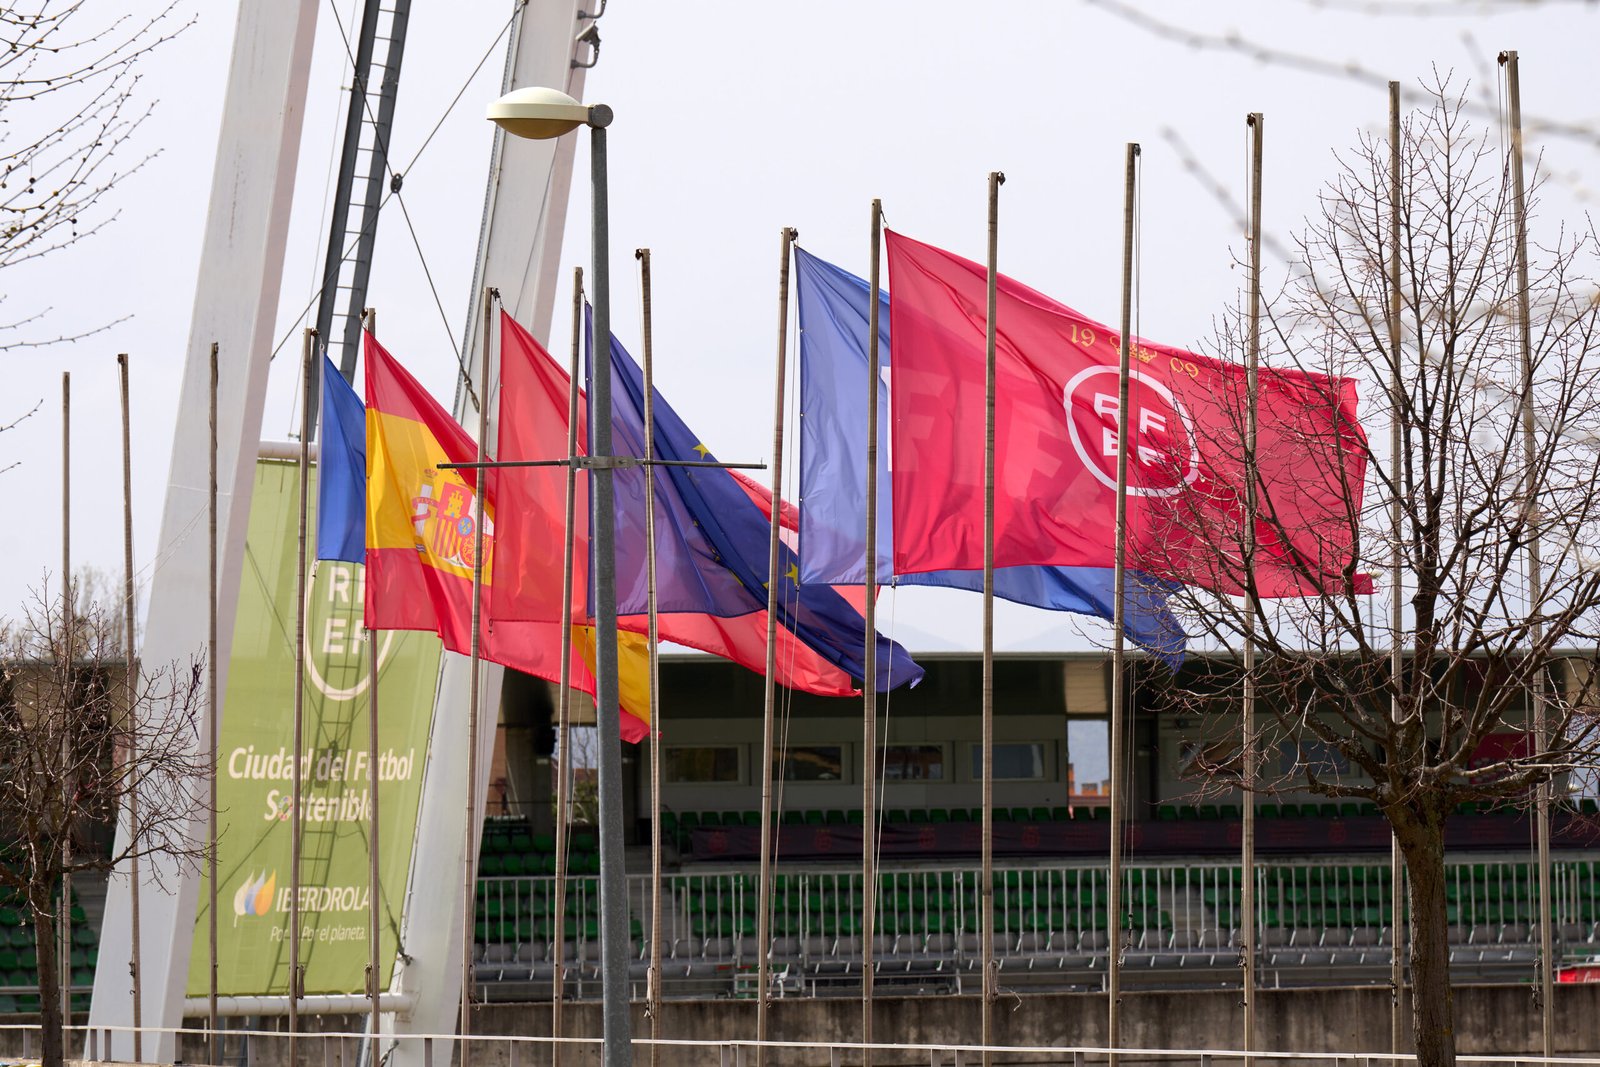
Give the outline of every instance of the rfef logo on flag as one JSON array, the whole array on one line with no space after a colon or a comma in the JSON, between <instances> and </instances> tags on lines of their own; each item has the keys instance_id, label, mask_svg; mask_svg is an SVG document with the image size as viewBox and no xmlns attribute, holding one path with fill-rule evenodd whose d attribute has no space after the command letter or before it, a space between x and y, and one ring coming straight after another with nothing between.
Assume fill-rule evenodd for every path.
<instances>
[{"instance_id":1,"label":"rfef logo on flag","mask_svg":"<svg viewBox=\"0 0 1600 1067\"><path fill-rule=\"evenodd\" d=\"M1119 409L1118 367L1099 366L1083 369L1069 380L1064 391L1067 426L1074 450L1086 468L1104 487L1116 489L1116 462L1120 435L1131 428L1128 450L1128 492L1131 497L1173 497L1200 476L1199 455L1192 419L1183 404L1163 382L1138 370L1130 369L1129 416L1125 421Z\"/></svg>"}]
</instances>

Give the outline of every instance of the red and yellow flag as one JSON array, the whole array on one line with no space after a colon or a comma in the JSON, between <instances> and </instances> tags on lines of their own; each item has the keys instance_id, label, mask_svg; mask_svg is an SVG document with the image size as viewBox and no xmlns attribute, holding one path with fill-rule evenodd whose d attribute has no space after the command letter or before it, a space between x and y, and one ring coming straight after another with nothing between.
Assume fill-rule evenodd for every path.
<instances>
[{"instance_id":1,"label":"red and yellow flag","mask_svg":"<svg viewBox=\"0 0 1600 1067\"><path fill-rule=\"evenodd\" d=\"M449 651L470 655L474 556L476 541L475 493L478 480L474 471L440 470L439 463L475 461L477 445L370 334L364 334L367 436L366 625L371 628L436 631ZM490 477L485 502L483 589L479 653L484 659L551 681L560 680L560 621L507 621L492 610L497 593L494 482ZM619 689L623 738L635 742L648 734L648 666L643 640L629 634L619 640ZM594 694L592 626L574 626L570 681L578 691Z\"/></svg>"}]
</instances>

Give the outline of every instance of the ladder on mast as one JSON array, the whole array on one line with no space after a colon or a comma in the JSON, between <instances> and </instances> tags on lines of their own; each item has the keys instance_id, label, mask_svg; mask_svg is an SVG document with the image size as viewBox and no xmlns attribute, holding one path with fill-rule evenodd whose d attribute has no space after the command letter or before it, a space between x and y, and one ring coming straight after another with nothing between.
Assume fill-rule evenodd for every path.
<instances>
[{"instance_id":1,"label":"ladder on mast","mask_svg":"<svg viewBox=\"0 0 1600 1067\"><path fill-rule=\"evenodd\" d=\"M387 188L398 192L403 177L390 168L391 129L409 18L410 0L365 0L354 61L353 74L315 326L329 358L348 381L353 379L360 347L361 316L366 299L380 208ZM312 433L316 431L315 408L320 398L312 396Z\"/></svg>"}]
</instances>

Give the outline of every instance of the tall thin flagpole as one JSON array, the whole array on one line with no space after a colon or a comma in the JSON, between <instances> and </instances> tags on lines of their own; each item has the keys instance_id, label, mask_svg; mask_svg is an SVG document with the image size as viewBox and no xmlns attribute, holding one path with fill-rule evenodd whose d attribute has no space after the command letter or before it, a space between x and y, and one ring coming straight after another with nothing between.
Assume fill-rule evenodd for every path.
<instances>
[{"instance_id":1,"label":"tall thin flagpole","mask_svg":"<svg viewBox=\"0 0 1600 1067\"><path fill-rule=\"evenodd\" d=\"M552 940L556 950L553 972L552 1017L551 1067L560 1066L565 970L565 947L564 918L567 870L567 847L568 797L571 778L570 765L572 614L577 467L570 462L566 469L562 596L561 659L557 716L558 754L556 789L554 910ZM569 377L567 453L570 461L578 455L579 385L581 342L583 334L583 269L577 266L574 271L571 343Z\"/></svg>"},{"instance_id":2,"label":"tall thin flagpole","mask_svg":"<svg viewBox=\"0 0 1600 1067\"><path fill-rule=\"evenodd\" d=\"M70 528L70 372L62 373L62 614L63 679L65 702L70 709L75 693L74 639L75 633L74 585L71 575ZM56 948L60 981L58 992L64 1024L71 1025L71 869L72 848L69 834L63 844L63 865L58 912ZM64 735L61 752L63 768L68 766L70 754Z\"/></svg>"},{"instance_id":3,"label":"tall thin flagpole","mask_svg":"<svg viewBox=\"0 0 1600 1067\"><path fill-rule=\"evenodd\" d=\"M1260 345L1262 191L1264 115L1252 112L1247 119L1251 140L1251 176L1249 234L1250 278L1247 356L1247 385L1245 437L1246 507L1244 542L1247 596L1242 713L1241 790L1243 820L1241 850L1243 924L1240 948L1243 984L1243 1051L1250 1052L1255 1049L1256 1013L1255 817L1253 795L1255 748L1254 719L1256 702L1254 604L1249 600L1256 544L1255 525L1257 511L1256 458L1258 412L1257 385Z\"/></svg>"},{"instance_id":4,"label":"tall thin flagpole","mask_svg":"<svg viewBox=\"0 0 1600 1067\"><path fill-rule=\"evenodd\" d=\"M1521 357L1521 418L1525 465L1525 512L1531 529L1527 535L1527 566L1529 590L1531 644L1537 650L1542 643L1543 629L1538 613L1542 610L1543 588L1539 526L1541 517L1536 495L1538 482L1535 466L1537 460L1536 419L1533 403L1534 371L1532 343L1524 167L1524 146L1521 117L1519 65L1517 51L1507 51L1501 56L1506 68L1511 139L1516 249L1518 331ZM1538 962L1543 1056L1554 1055L1552 887L1550 850L1550 783L1547 777L1536 786L1536 834L1540 952ZM1530 688L1534 751L1543 755L1549 743L1543 670L1535 669Z\"/></svg>"},{"instance_id":5,"label":"tall thin flagpole","mask_svg":"<svg viewBox=\"0 0 1600 1067\"><path fill-rule=\"evenodd\" d=\"M207 661L208 685L208 837L207 860L208 899L208 1020L207 1049L212 1063L220 1063L217 1041L218 1019L218 857L219 829L218 825L219 707L217 650L218 640L218 414L219 346L214 341L210 346L209 380L208 579L208 616ZM300 809L296 806L295 817L298 823Z\"/></svg>"},{"instance_id":6,"label":"tall thin flagpole","mask_svg":"<svg viewBox=\"0 0 1600 1067\"><path fill-rule=\"evenodd\" d=\"M481 655L485 496L490 473L488 468L478 469L474 495L474 548L471 622L470 669L465 826L463 845L463 928L459 1067L469 1067L470 1051L474 914L478 826L477 822L478 800L476 787L481 706ZM496 290L486 286L482 295L483 337L478 394L478 450L480 463L491 459L488 443L488 414L491 397L490 365L493 331L492 308Z\"/></svg>"},{"instance_id":7,"label":"tall thin flagpole","mask_svg":"<svg viewBox=\"0 0 1600 1067\"><path fill-rule=\"evenodd\" d=\"M767 622L763 724L760 863L758 893L758 925L757 1042L768 1039L769 992L772 936L773 841L773 762L775 755L775 724L780 543L789 283L790 266L797 229L784 227L781 236L777 345L773 432L772 507L769 529L769 557L767 597ZM766 1067L766 1048L757 1045L757 1067Z\"/></svg>"},{"instance_id":8,"label":"tall thin flagpole","mask_svg":"<svg viewBox=\"0 0 1600 1067\"><path fill-rule=\"evenodd\" d=\"M125 715L132 717L136 698L135 586L133 572L131 425L128 354L118 354L122 424L122 449L124 484L124 603L123 608L125 675L124 679ZM136 844L129 860L131 952L130 971L132 990L133 1057L135 1062L142 1061L141 932L140 915L140 867L137 846L139 835L137 730L130 732L124 757L130 776L127 788L129 829L129 840Z\"/></svg>"},{"instance_id":9,"label":"tall thin flagpole","mask_svg":"<svg viewBox=\"0 0 1600 1067\"><path fill-rule=\"evenodd\" d=\"M380 911L381 879L380 858L379 685L381 641L376 630L367 629L369 671L369 757L368 761L370 794L369 885L369 931L368 991L370 999L370 1060L374 1065L382 1060L379 1051L380 1029L380 996L385 983L380 972ZM376 312L372 307L364 310L367 331L376 337Z\"/></svg>"},{"instance_id":10,"label":"tall thin flagpole","mask_svg":"<svg viewBox=\"0 0 1600 1067\"><path fill-rule=\"evenodd\" d=\"M986 1049L993 1044L993 1010L997 992L994 946L993 829L993 709L994 675L993 643L995 447L996 427L996 369L999 188L1006 178L999 171L988 174L986 322L985 351L985 418L983 504L984 559L983 570L981 730L981 788L982 798L980 900L981 904L980 948L982 973L981 1042L986 1048L982 1055L984 1067L992 1063L992 1054Z\"/></svg>"},{"instance_id":11,"label":"tall thin flagpole","mask_svg":"<svg viewBox=\"0 0 1600 1067\"><path fill-rule=\"evenodd\" d=\"M654 410L651 281L649 248L636 249L636 258L640 261L643 330L644 436L646 523L647 615L647 642L651 756L650 797L652 822L650 964L647 985L648 1006L652 1041L660 1039L662 920L661 747L659 684L655 495L654 442ZM650 1064L654 1067L660 1063L660 1045L650 1045Z\"/></svg>"},{"instance_id":12,"label":"tall thin flagpole","mask_svg":"<svg viewBox=\"0 0 1600 1067\"><path fill-rule=\"evenodd\" d=\"M1130 357L1133 344L1132 319L1135 195L1139 144L1129 143L1126 150L1124 247L1119 347L1118 420L1116 463L1114 602L1111 705L1110 847L1108 881L1109 909L1109 932L1107 952L1108 1048L1115 1049L1120 1045L1120 993L1122 938L1122 815L1125 787L1123 776L1124 750L1125 626L1127 473L1129 421L1126 417L1129 400ZM1110 1067L1116 1067L1119 1058L1114 1051L1109 1056Z\"/></svg>"},{"instance_id":13,"label":"tall thin flagpole","mask_svg":"<svg viewBox=\"0 0 1600 1067\"><path fill-rule=\"evenodd\" d=\"M301 420L298 463L299 483L295 626L295 656L292 787L290 927L289 1024L291 1061L295 1051L295 1039L298 1032L298 1002L303 993L303 979L300 960L301 938L300 892L303 825L304 719L307 524L311 392L315 378L316 329L308 327L303 334Z\"/></svg>"},{"instance_id":14,"label":"tall thin flagpole","mask_svg":"<svg viewBox=\"0 0 1600 1067\"><path fill-rule=\"evenodd\" d=\"M872 1019L874 974L874 946L876 899L875 851L876 839L876 780L878 761L876 710L876 688L877 684L875 604L876 599L877 471L878 400L880 377L879 320L882 213L881 200L873 199L871 209L870 301L868 338L869 360L867 448L866 457L863 710L862 789L863 803L862 852L863 893L862 950L862 1042L869 1044L873 1041ZM863 1047L863 1067L870 1067L871 1050Z\"/></svg>"},{"instance_id":15,"label":"tall thin flagpole","mask_svg":"<svg viewBox=\"0 0 1600 1067\"><path fill-rule=\"evenodd\" d=\"M1391 474L1393 493L1390 502L1391 534L1391 720L1397 730L1403 711L1400 695L1404 686L1402 514L1401 496L1403 472L1401 422L1404 396L1401 369L1401 178L1400 83L1392 80L1389 85L1390 197L1388 282L1389 286L1388 335L1391 359ZM1391 950L1391 1004L1390 1035L1391 1053L1398 1054L1405 1049L1404 860L1398 837L1391 831L1390 870Z\"/></svg>"}]
</instances>

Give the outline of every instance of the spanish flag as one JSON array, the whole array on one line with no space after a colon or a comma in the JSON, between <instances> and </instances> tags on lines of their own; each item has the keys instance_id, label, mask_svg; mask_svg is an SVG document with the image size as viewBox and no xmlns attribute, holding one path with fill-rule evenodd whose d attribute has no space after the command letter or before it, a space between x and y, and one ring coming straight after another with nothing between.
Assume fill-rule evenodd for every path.
<instances>
[{"instance_id":1,"label":"spanish flag","mask_svg":"<svg viewBox=\"0 0 1600 1067\"><path fill-rule=\"evenodd\" d=\"M366 592L365 617L367 628L433 631L450 651L470 655L474 563L477 471L439 470L439 464L476 461L479 451L470 437L370 334L364 334L367 458ZM484 554L480 654L485 659L553 682L560 679L560 622L505 621L491 609L497 595L493 478L484 505ZM637 741L648 735L648 664L644 641L628 633L619 640L619 692L624 740ZM570 679L575 689L593 695L593 628L574 625Z\"/></svg>"}]
</instances>

